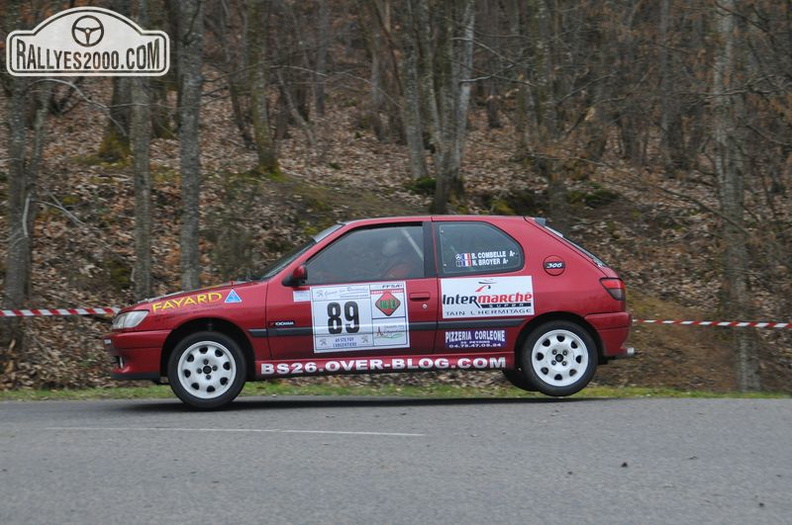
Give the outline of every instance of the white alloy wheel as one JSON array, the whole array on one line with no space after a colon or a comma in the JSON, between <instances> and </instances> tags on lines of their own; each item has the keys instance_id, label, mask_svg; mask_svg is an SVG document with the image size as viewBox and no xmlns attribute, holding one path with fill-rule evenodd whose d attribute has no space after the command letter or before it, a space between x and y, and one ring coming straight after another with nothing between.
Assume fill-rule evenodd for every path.
<instances>
[{"instance_id":1,"label":"white alloy wheel","mask_svg":"<svg viewBox=\"0 0 792 525\"><path fill-rule=\"evenodd\" d=\"M561 396L571 395L586 386L593 376L597 365L596 349L590 335L578 325L567 321L554 321L541 326L529 337L523 350L522 363L527 376L543 394Z\"/></svg>"},{"instance_id":2,"label":"white alloy wheel","mask_svg":"<svg viewBox=\"0 0 792 525\"><path fill-rule=\"evenodd\" d=\"M183 352L178 363L178 379L184 389L196 397L202 399L214 399L226 393L231 386L236 373L237 364L233 356L226 347L219 343L212 341L202 341L192 345Z\"/></svg>"},{"instance_id":3,"label":"white alloy wheel","mask_svg":"<svg viewBox=\"0 0 792 525\"><path fill-rule=\"evenodd\" d=\"M169 363L168 376L173 391L184 403L197 408L216 408L231 402L240 392L245 380L246 368L243 356L235 342L222 334L205 332L189 337L179 344L172 355Z\"/></svg>"}]
</instances>

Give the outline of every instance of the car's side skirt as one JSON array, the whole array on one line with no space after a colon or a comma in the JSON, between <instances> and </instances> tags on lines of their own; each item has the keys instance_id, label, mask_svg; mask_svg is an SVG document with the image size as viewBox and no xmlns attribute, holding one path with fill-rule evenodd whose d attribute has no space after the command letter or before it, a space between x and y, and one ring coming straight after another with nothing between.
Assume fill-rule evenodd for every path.
<instances>
[{"instance_id":1,"label":"car's side skirt","mask_svg":"<svg viewBox=\"0 0 792 525\"><path fill-rule=\"evenodd\" d=\"M486 352L486 353L410 355L368 357L369 356L307 359L293 360L276 360L256 361L257 379L263 379L278 377L314 375L327 375L351 373L377 373L400 372L465 370L511 369L516 367L514 352Z\"/></svg>"}]
</instances>

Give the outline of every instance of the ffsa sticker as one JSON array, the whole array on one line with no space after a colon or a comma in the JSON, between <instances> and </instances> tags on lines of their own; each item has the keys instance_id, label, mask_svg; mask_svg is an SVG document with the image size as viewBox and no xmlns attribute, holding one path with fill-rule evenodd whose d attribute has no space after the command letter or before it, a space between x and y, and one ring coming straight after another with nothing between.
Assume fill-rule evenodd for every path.
<instances>
[{"instance_id":1,"label":"ffsa sticker","mask_svg":"<svg viewBox=\"0 0 792 525\"><path fill-rule=\"evenodd\" d=\"M409 347L408 314L406 299L406 282L391 282L323 287L315 287L311 289L311 303L315 353L334 352L345 350L361 350Z\"/></svg>"}]
</instances>

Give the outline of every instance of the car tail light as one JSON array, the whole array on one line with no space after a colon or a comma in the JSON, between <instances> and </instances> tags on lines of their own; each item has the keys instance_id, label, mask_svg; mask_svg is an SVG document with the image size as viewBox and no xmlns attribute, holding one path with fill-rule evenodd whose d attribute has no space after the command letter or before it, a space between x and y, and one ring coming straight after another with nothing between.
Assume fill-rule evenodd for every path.
<instances>
[{"instance_id":1,"label":"car tail light","mask_svg":"<svg viewBox=\"0 0 792 525\"><path fill-rule=\"evenodd\" d=\"M601 283L605 289L615 300L622 301L626 300L626 290L624 284L622 280L618 278L605 278L601 279Z\"/></svg>"}]
</instances>

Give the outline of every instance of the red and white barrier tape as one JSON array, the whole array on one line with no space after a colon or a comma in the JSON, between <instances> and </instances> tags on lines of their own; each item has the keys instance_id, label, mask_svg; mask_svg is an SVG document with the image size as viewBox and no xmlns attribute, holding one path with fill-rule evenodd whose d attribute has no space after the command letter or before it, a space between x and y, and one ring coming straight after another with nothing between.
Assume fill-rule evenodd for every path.
<instances>
[{"instance_id":1,"label":"red and white barrier tape","mask_svg":"<svg viewBox=\"0 0 792 525\"><path fill-rule=\"evenodd\" d=\"M116 307L95 307L93 308L72 308L50 309L26 309L0 310L0 317L26 317L104 315L114 315L121 310ZM774 328L772 329L788 328L792 329L792 322L757 322L735 321L709 321L675 320L637 319L633 319L634 324L676 325L681 326L698 326L731 327Z\"/></svg>"},{"instance_id":2,"label":"red and white barrier tape","mask_svg":"<svg viewBox=\"0 0 792 525\"><path fill-rule=\"evenodd\" d=\"M121 308L109 307L100 307L98 308L72 308L50 309L26 309L0 310L0 317L28 317L51 316L72 316L95 315L115 315Z\"/></svg>"},{"instance_id":3,"label":"red and white barrier tape","mask_svg":"<svg viewBox=\"0 0 792 525\"><path fill-rule=\"evenodd\" d=\"M634 324L652 324L669 325L692 326L738 327L769 328L792 328L792 322L756 322L734 321L699 321L677 320L633 319Z\"/></svg>"}]
</instances>

